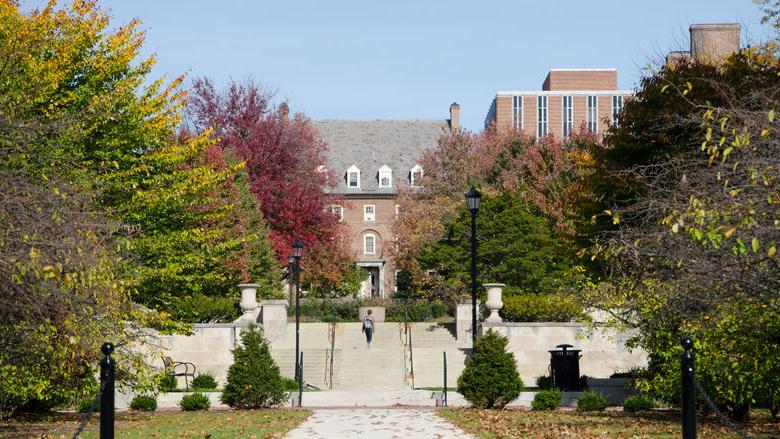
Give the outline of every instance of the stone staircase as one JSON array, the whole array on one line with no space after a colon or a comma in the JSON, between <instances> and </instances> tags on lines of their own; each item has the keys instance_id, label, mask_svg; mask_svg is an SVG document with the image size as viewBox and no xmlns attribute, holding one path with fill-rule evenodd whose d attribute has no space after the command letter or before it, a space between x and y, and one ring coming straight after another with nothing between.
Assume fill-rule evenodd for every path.
<instances>
[{"instance_id":1,"label":"stone staircase","mask_svg":"<svg viewBox=\"0 0 780 439\"><path fill-rule=\"evenodd\" d=\"M447 352L448 368L448 387L455 387L457 378L463 370L466 355L470 346L458 344L451 328L445 324L409 322L409 334L404 330L404 323L376 322L376 329L370 349L367 345L359 322L349 323L311 323L301 324L301 350L304 355L304 382L325 390L396 390L425 387L441 387L443 383L443 371L442 352ZM271 353L284 376L294 378L295 348L295 324L288 324L285 337L274 342L271 347Z\"/></svg>"}]
</instances>

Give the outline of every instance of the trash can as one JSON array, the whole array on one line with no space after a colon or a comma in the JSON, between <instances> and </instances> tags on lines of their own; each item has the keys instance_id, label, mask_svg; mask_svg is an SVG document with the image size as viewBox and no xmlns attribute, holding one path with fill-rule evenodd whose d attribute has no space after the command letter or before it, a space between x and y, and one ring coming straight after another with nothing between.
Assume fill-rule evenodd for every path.
<instances>
[{"instance_id":1,"label":"trash can","mask_svg":"<svg viewBox=\"0 0 780 439\"><path fill-rule=\"evenodd\" d=\"M571 349L574 346L567 344L556 345L557 349L549 351L551 355L550 364L550 375L552 378L554 386L563 391L575 391L579 389L579 360L581 350Z\"/></svg>"}]
</instances>

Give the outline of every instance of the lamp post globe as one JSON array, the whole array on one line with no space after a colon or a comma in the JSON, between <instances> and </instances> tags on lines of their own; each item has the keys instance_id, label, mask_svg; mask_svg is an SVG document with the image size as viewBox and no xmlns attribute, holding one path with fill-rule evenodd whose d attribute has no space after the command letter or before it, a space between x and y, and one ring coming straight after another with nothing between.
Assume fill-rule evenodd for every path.
<instances>
[{"instance_id":1,"label":"lamp post globe","mask_svg":"<svg viewBox=\"0 0 780 439\"><path fill-rule=\"evenodd\" d=\"M479 208L480 208L481 196L480 192L472 186L465 195L466 203L468 209L471 214L471 282L472 316L472 348L475 344L477 331L477 301L476 297L477 293L477 277L476 260L477 256L476 227L476 219Z\"/></svg>"}]
</instances>

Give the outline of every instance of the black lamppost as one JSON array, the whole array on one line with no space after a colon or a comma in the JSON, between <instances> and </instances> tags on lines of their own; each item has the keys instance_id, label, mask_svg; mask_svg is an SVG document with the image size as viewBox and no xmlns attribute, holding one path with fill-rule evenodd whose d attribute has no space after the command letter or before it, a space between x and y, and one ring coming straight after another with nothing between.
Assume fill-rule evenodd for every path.
<instances>
[{"instance_id":1,"label":"black lamppost","mask_svg":"<svg viewBox=\"0 0 780 439\"><path fill-rule=\"evenodd\" d=\"M293 291L294 279L294 257L291 253L288 257L288 281L289 303L288 301L289 307L293 307Z\"/></svg>"},{"instance_id":2,"label":"black lamppost","mask_svg":"<svg viewBox=\"0 0 780 439\"><path fill-rule=\"evenodd\" d=\"M467 207L471 214L471 284L472 306L472 348L475 344L477 331L477 282L476 277L477 273L476 264L477 253L476 244L476 217L480 206L481 194L473 186L465 195Z\"/></svg>"},{"instance_id":3,"label":"black lamppost","mask_svg":"<svg viewBox=\"0 0 780 439\"><path fill-rule=\"evenodd\" d=\"M299 384L302 382L302 374L299 368L300 338L299 323L300 325L300 309L299 305L300 297L300 260L303 254L303 244L297 237L293 245L293 255L295 262L295 273L296 295L295 307L296 327L296 334L295 347L296 351L295 366L295 377Z\"/></svg>"}]
</instances>

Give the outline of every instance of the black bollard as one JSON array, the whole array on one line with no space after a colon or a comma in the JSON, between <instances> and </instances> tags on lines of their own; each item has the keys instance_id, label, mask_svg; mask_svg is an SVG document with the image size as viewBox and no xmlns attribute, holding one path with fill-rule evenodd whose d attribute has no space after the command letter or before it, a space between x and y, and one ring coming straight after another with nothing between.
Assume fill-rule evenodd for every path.
<instances>
[{"instance_id":1,"label":"black bollard","mask_svg":"<svg viewBox=\"0 0 780 439\"><path fill-rule=\"evenodd\" d=\"M300 359L299 364L300 370L298 374L299 378L299 393L298 404L300 408L302 406L302 402L303 380L303 352L301 352L300 355Z\"/></svg>"},{"instance_id":2,"label":"black bollard","mask_svg":"<svg viewBox=\"0 0 780 439\"><path fill-rule=\"evenodd\" d=\"M107 342L102 345L101 350L104 356L100 364L100 383L102 391L101 395L100 430L100 439L114 439L114 422L115 362L111 356L114 349L113 343Z\"/></svg>"},{"instance_id":3,"label":"black bollard","mask_svg":"<svg viewBox=\"0 0 780 439\"><path fill-rule=\"evenodd\" d=\"M443 379L444 385L444 389L443 393L444 399L444 407L448 407L448 397L447 392L448 394L447 379L447 360L446 351L444 351L443 354L444 375Z\"/></svg>"},{"instance_id":4,"label":"black bollard","mask_svg":"<svg viewBox=\"0 0 780 439\"><path fill-rule=\"evenodd\" d=\"M683 439L696 439L696 399L695 378L693 348L693 342L690 337L685 336L681 340L681 345L685 351L681 355L681 374L682 396L682 435Z\"/></svg>"}]
</instances>

